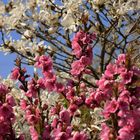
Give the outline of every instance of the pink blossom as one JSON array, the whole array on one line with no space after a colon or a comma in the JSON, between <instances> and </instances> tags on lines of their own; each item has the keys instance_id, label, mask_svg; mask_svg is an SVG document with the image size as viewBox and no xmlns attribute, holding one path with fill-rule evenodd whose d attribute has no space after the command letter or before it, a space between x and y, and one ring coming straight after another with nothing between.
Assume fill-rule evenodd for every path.
<instances>
[{"instance_id":1,"label":"pink blossom","mask_svg":"<svg viewBox=\"0 0 140 140\"><path fill-rule=\"evenodd\" d=\"M55 86L55 90L59 93L63 92L65 89L64 85L60 83L56 83Z\"/></svg>"},{"instance_id":2,"label":"pink blossom","mask_svg":"<svg viewBox=\"0 0 140 140\"><path fill-rule=\"evenodd\" d=\"M12 107L8 104L6 103L2 103L4 104L0 104L0 136L2 136L2 138L6 138L6 136L11 135L12 132L14 135L14 131L12 129L11 131L11 126L14 121L15 118Z\"/></svg>"},{"instance_id":3,"label":"pink blossom","mask_svg":"<svg viewBox=\"0 0 140 140\"><path fill-rule=\"evenodd\" d=\"M117 139L120 140L133 140L134 138L134 134L128 129L130 128L124 127L122 128L118 131L119 135Z\"/></svg>"},{"instance_id":4,"label":"pink blossom","mask_svg":"<svg viewBox=\"0 0 140 140\"><path fill-rule=\"evenodd\" d=\"M91 44L92 42L91 37L90 39L90 35L89 35L85 33L84 33L80 40L81 40L83 44Z\"/></svg>"},{"instance_id":5,"label":"pink blossom","mask_svg":"<svg viewBox=\"0 0 140 140\"><path fill-rule=\"evenodd\" d=\"M127 102L125 103L130 103L131 101L130 93L131 94L129 91L125 90L123 90L120 95L118 99L120 101Z\"/></svg>"},{"instance_id":6,"label":"pink blossom","mask_svg":"<svg viewBox=\"0 0 140 140\"><path fill-rule=\"evenodd\" d=\"M84 70L85 66L81 61L77 60L78 61L74 61L71 66L72 67L71 74L75 76L80 75L78 74L82 74L80 73Z\"/></svg>"},{"instance_id":7,"label":"pink blossom","mask_svg":"<svg viewBox=\"0 0 140 140\"><path fill-rule=\"evenodd\" d=\"M78 31L80 32L76 33L75 37L73 38L72 43L73 54L78 58L85 57L81 59L84 59L82 60L81 60L83 64L85 63L86 65L86 66L92 63L92 59L93 55L92 52L92 48L89 46L92 44L93 40L95 40L96 37L94 33L93 34L82 32L84 31ZM86 61L86 63L84 62Z\"/></svg>"},{"instance_id":8,"label":"pink blossom","mask_svg":"<svg viewBox=\"0 0 140 140\"><path fill-rule=\"evenodd\" d=\"M26 112L26 119L28 123L28 124L33 125L37 124L37 123L39 119L33 114L29 115L28 116Z\"/></svg>"},{"instance_id":9,"label":"pink blossom","mask_svg":"<svg viewBox=\"0 0 140 140\"><path fill-rule=\"evenodd\" d=\"M85 66L90 65L92 61L93 60L89 58L91 57L82 56L80 59L80 62Z\"/></svg>"},{"instance_id":10,"label":"pink blossom","mask_svg":"<svg viewBox=\"0 0 140 140\"><path fill-rule=\"evenodd\" d=\"M80 31L76 33L74 39L72 40L78 41L81 37L82 35L83 37L84 32L82 31Z\"/></svg>"},{"instance_id":11,"label":"pink blossom","mask_svg":"<svg viewBox=\"0 0 140 140\"><path fill-rule=\"evenodd\" d=\"M123 65L119 66L117 66L117 73L120 74L127 71L126 67Z\"/></svg>"},{"instance_id":12,"label":"pink blossom","mask_svg":"<svg viewBox=\"0 0 140 140\"><path fill-rule=\"evenodd\" d=\"M39 99L37 98L35 98L34 102L34 106L35 104L37 106L39 103Z\"/></svg>"},{"instance_id":13,"label":"pink blossom","mask_svg":"<svg viewBox=\"0 0 140 140\"><path fill-rule=\"evenodd\" d=\"M131 114L130 125L133 125L134 131L135 133L139 134L140 126L140 118L139 120L140 116L140 109L136 109L132 111L131 110ZM132 129L131 128L131 130L132 130Z\"/></svg>"},{"instance_id":14,"label":"pink blossom","mask_svg":"<svg viewBox=\"0 0 140 140\"><path fill-rule=\"evenodd\" d=\"M42 69L43 71L44 72L52 70L52 61L50 57L48 56L43 55L41 56L36 58L37 63L36 61L35 66Z\"/></svg>"},{"instance_id":15,"label":"pink blossom","mask_svg":"<svg viewBox=\"0 0 140 140\"><path fill-rule=\"evenodd\" d=\"M27 110L26 108L25 117L27 121L29 123L27 124L34 125L38 123L40 119L40 113L39 109L32 107L34 106L29 106Z\"/></svg>"},{"instance_id":16,"label":"pink blossom","mask_svg":"<svg viewBox=\"0 0 140 140\"><path fill-rule=\"evenodd\" d=\"M84 132L80 132L79 134L79 132L75 132L75 133L72 140L87 140L87 136Z\"/></svg>"},{"instance_id":17,"label":"pink blossom","mask_svg":"<svg viewBox=\"0 0 140 140\"><path fill-rule=\"evenodd\" d=\"M124 140L128 139L129 140L133 140L135 137L136 136L138 135L139 136L140 121L139 117L140 119L140 110L138 109L134 109L136 110L128 110L125 112L121 112L123 113L119 116L121 117L118 123L118 125L122 128L117 132L119 133L118 140Z\"/></svg>"},{"instance_id":18,"label":"pink blossom","mask_svg":"<svg viewBox=\"0 0 140 140\"><path fill-rule=\"evenodd\" d=\"M68 137L67 133L63 132L61 132L57 134L55 138L55 140L67 140L68 138Z\"/></svg>"},{"instance_id":19,"label":"pink blossom","mask_svg":"<svg viewBox=\"0 0 140 140\"><path fill-rule=\"evenodd\" d=\"M117 110L119 106L118 102L114 99L111 100L113 101L110 101L106 102L103 112L104 117L108 119L109 118L111 113L115 113Z\"/></svg>"},{"instance_id":20,"label":"pink blossom","mask_svg":"<svg viewBox=\"0 0 140 140\"><path fill-rule=\"evenodd\" d=\"M89 98L86 98L85 102L88 106L92 104L93 100L90 96Z\"/></svg>"},{"instance_id":21,"label":"pink blossom","mask_svg":"<svg viewBox=\"0 0 140 140\"><path fill-rule=\"evenodd\" d=\"M48 109L48 105L46 103L44 104L43 105L43 109L42 107L43 111L44 111Z\"/></svg>"},{"instance_id":22,"label":"pink blossom","mask_svg":"<svg viewBox=\"0 0 140 140\"><path fill-rule=\"evenodd\" d=\"M25 140L25 135L24 134L20 134L19 138L17 139L21 140Z\"/></svg>"},{"instance_id":23,"label":"pink blossom","mask_svg":"<svg viewBox=\"0 0 140 140\"><path fill-rule=\"evenodd\" d=\"M90 63L92 63L93 56L92 47L88 46L87 46L85 51L84 52L83 56L85 56L89 58L90 59Z\"/></svg>"},{"instance_id":24,"label":"pink blossom","mask_svg":"<svg viewBox=\"0 0 140 140\"><path fill-rule=\"evenodd\" d=\"M46 125L44 131L43 130L43 135L42 136L43 140L50 139L52 137L50 136L51 130L49 125Z\"/></svg>"},{"instance_id":25,"label":"pink blossom","mask_svg":"<svg viewBox=\"0 0 140 140\"><path fill-rule=\"evenodd\" d=\"M52 107L50 110L50 115L54 115L57 114L57 108L56 107Z\"/></svg>"},{"instance_id":26,"label":"pink blossom","mask_svg":"<svg viewBox=\"0 0 140 140\"><path fill-rule=\"evenodd\" d=\"M122 82L126 84L130 83L132 81L133 71L127 71L129 72L126 71L122 73L121 74Z\"/></svg>"},{"instance_id":27,"label":"pink blossom","mask_svg":"<svg viewBox=\"0 0 140 140\"><path fill-rule=\"evenodd\" d=\"M22 99L21 101L20 99L20 105L21 109L25 110L27 106L27 104L26 100Z\"/></svg>"},{"instance_id":28,"label":"pink blossom","mask_svg":"<svg viewBox=\"0 0 140 140\"><path fill-rule=\"evenodd\" d=\"M49 92L54 91L55 87L55 83L53 82L51 82L45 81L44 85L45 83L45 87L48 91Z\"/></svg>"},{"instance_id":29,"label":"pink blossom","mask_svg":"<svg viewBox=\"0 0 140 140\"><path fill-rule=\"evenodd\" d=\"M86 88L86 84L83 82L81 83L80 84L80 88L85 89Z\"/></svg>"},{"instance_id":30,"label":"pink blossom","mask_svg":"<svg viewBox=\"0 0 140 140\"><path fill-rule=\"evenodd\" d=\"M29 97L31 97L36 98L37 96L37 90L38 92L37 88L38 90L37 84L35 80L36 79L33 79L29 81L28 84L28 90L25 95Z\"/></svg>"},{"instance_id":31,"label":"pink blossom","mask_svg":"<svg viewBox=\"0 0 140 140\"><path fill-rule=\"evenodd\" d=\"M117 74L117 66L112 64L108 64L105 71L105 75L110 78L112 79L115 74Z\"/></svg>"},{"instance_id":32,"label":"pink blossom","mask_svg":"<svg viewBox=\"0 0 140 140\"><path fill-rule=\"evenodd\" d=\"M67 126L67 127L65 132L70 136L72 132L73 127L71 126Z\"/></svg>"},{"instance_id":33,"label":"pink blossom","mask_svg":"<svg viewBox=\"0 0 140 140\"><path fill-rule=\"evenodd\" d=\"M118 116L120 116L121 117L125 115L125 111L126 113L129 109L129 103L121 101L118 101L119 107L120 111L119 109Z\"/></svg>"},{"instance_id":34,"label":"pink blossom","mask_svg":"<svg viewBox=\"0 0 140 140\"><path fill-rule=\"evenodd\" d=\"M4 139L9 133L10 135L10 125L11 125L10 121L6 120L5 119L1 117L0 120L0 140L6 140ZM10 119L10 118L9 117L9 119Z\"/></svg>"},{"instance_id":35,"label":"pink blossom","mask_svg":"<svg viewBox=\"0 0 140 140\"><path fill-rule=\"evenodd\" d=\"M37 92L32 90L28 90L25 94L26 96L32 98L30 97L36 98L37 96Z\"/></svg>"},{"instance_id":36,"label":"pink blossom","mask_svg":"<svg viewBox=\"0 0 140 140\"><path fill-rule=\"evenodd\" d=\"M125 83L121 82L119 82L118 84L117 82L118 90L119 94L120 93L125 90L126 90L126 88Z\"/></svg>"},{"instance_id":37,"label":"pink blossom","mask_svg":"<svg viewBox=\"0 0 140 140\"><path fill-rule=\"evenodd\" d=\"M39 87L40 88L44 90L46 89L45 84L45 79L44 78L40 78L37 80L37 84Z\"/></svg>"},{"instance_id":38,"label":"pink blossom","mask_svg":"<svg viewBox=\"0 0 140 140\"><path fill-rule=\"evenodd\" d=\"M67 82L66 86L69 88L75 87L74 86L74 81L72 79L68 79Z\"/></svg>"},{"instance_id":39,"label":"pink blossom","mask_svg":"<svg viewBox=\"0 0 140 140\"><path fill-rule=\"evenodd\" d=\"M65 90L65 92L67 99L71 100L71 98L72 100L75 94L74 88L67 88L69 89Z\"/></svg>"},{"instance_id":40,"label":"pink blossom","mask_svg":"<svg viewBox=\"0 0 140 140\"><path fill-rule=\"evenodd\" d=\"M52 83L56 81L56 77L53 72L46 72L44 73L45 81L48 82Z\"/></svg>"},{"instance_id":41,"label":"pink blossom","mask_svg":"<svg viewBox=\"0 0 140 140\"><path fill-rule=\"evenodd\" d=\"M105 91L103 90L110 89L111 90L112 89L112 85L114 81L112 80L108 80L104 77L101 78L101 79L97 81L97 85L99 86L99 89Z\"/></svg>"},{"instance_id":42,"label":"pink blossom","mask_svg":"<svg viewBox=\"0 0 140 140\"><path fill-rule=\"evenodd\" d=\"M52 132L52 137L54 138L61 138L61 136L63 136L62 130L63 124L62 123L58 123L57 126L57 128L54 128ZM59 136L59 134L60 134L60 135ZM61 140L62 139L60 139L60 140Z\"/></svg>"},{"instance_id":43,"label":"pink blossom","mask_svg":"<svg viewBox=\"0 0 140 140\"><path fill-rule=\"evenodd\" d=\"M51 124L52 127L55 128L56 128L59 120L57 119L59 118L54 118Z\"/></svg>"},{"instance_id":44,"label":"pink blossom","mask_svg":"<svg viewBox=\"0 0 140 140\"><path fill-rule=\"evenodd\" d=\"M14 106L16 105L14 97L10 95L7 95L6 98L6 102L13 107Z\"/></svg>"},{"instance_id":45,"label":"pink blossom","mask_svg":"<svg viewBox=\"0 0 140 140\"><path fill-rule=\"evenodd\" d=\"M77 105L79 105L83 103L83 101L82 97L76 96L74 98L74 103Z\"/></svg>"},{"instance_id":46,"label":"pink blossom","mask_svg":"<svg viewBox=\"0 0 140 140\"><path fill-rule=\"evenodd\" d=\"M9 105L6 103L5 103L1 106L0 107L0 117L3 116L5 118L3 119L13 118L14 114L13 113L13 108Z\"/></svg>"},{"instance_id":47,"label":"pink blossom","mask_svg":"<svg viewBox=\"0 0 140 140\"><path fill-rule=\"evenodd\" d=\"M123 112L123 115L122 115L120 120L118 124L119 124L120 127L127 127L127 131L128 129L132 132L139 133L140 123L139 116L140 118L140 110L136 109L135 110L127 111L128 112Z\"/></svg>"},{"instance_id":48,"label":"pink blossom","mask_svg":"<svg viewBox=\"0 0 140 140\"><path fill-rule=\"evenodd\" d=\"M96 35L93 33L91 34L87 33L83 32L85 31L80 31L77 33L76 34L73 40L74 41L81 41L82 44L91 44L94 39L95 41Z\"/></svg>"},{"instance_id":49,"label":"pink blossom","mask_svg":"<svg viewBox=\"0 0 140 140\"><path fill-rule=\"evenodd\" d=\"M131 70L133 71L134 75L139 76L140 74L140 68L139 68L135 66L133 66Z\"/></svg>"},{"instance_id":50,"label":"pink blossom","mask_svg":"<svg viewBox=\"0 0 140 140\"><path fill-rule=\"evenodd\" d=\"M30 126L29 130L30 128L30 133L32 140L38 140L38 136L39 137L37 132L34 127L35 126Z\"/></svg>"},{"instance_id":51,"label":"pink blossom","mask_svg":"<svg viewBox=\"0 0 140 140\"><path fill-rule=\"evenodd\" d=\"M0 84L0 96L6 95L9 91L7 86L1 83Z\"/></svg>"},{"instance_id":52,"label":"pink blossom","mask_svg":"<svg viewBox=\"0 0 140 140\"><path fill-rule=\"evenodd\" d=\"M72 115L73 115L76 110L77 110L78 106L75 104L70 104L70 105L68 109Z\"/></svg>"},{"instance_id":53,"label":"pink blossom","mask_svg":"<svg viewBox=\"0 0 140 140\"><path fill-rule=\"evenodd\" d=\"M131 104L132 104L137 107L139 107L140 105L140 101L138 96L132 96L131 99Z\"/></svg>"},{"instance_id":54,"label":"pink blossom","mask_svg":"<svg viewBox=\"0 0 140 140\"><path fill-rule=\"evenodd\" d=\"M110 128L104 123L101 124L102 129L100 135L101 140L110 140L110 136L111 132Z\"/></svg>"},{"instance_id":55,"label":"pink blossom","mask_svg":"<svg viewBox=\"0 0 140 140\"><path fill-rule=\"evenodd\" d=\"M82 49L80 45L77 43L79 42L73 41L72 44L73 53L77 58L81 58L80 57L82 53Z\"/></svg>"},{"instance_id":56,"label":"pink blossom","mask_svg":"<svg viewBox=\"0 0 140 140\"><path fill-rule=\"evenodd\" d=\"M60 120L61 118L62 122L67 123L65 124L70 125L70 119L71 121L70 113L66 110L62 110L59 115L60 115Z\"/></svg>"},{"instance_id":57,"label":"pink blossom","mask_svg":"<svg viewBox=\"0 0 140 140\"><path fill-rule=\"evenodd\" d=\"M10 76L11 79L16 80L20 77L20 69L17 67L15 67L12 71L12 72Z\"/></svg>"},{"instance_id":58,"label":"pink blossom","mask_svg":"<svg viewBox=\"0 0 140 140\"><path fill-rule=\"evenodd\" d=\"M92 91L91 96L93 99L94 100L98 103L99 103L103 100L107 99L104 94L104 92L100 91L96 91L98 92L93 92Z\"/></svg>"},{"instance_id":59,"label":"pink blossom","mask_svg":"<svg viewBox=\"0 0 140 140\"><path fill-rule=\"evenodd\" d=\"M126 55L124 54L120 54L118 57L117 61L116 59L116 64L121 65L125 63L126 61Z\"/></svg>"}]
</instances>

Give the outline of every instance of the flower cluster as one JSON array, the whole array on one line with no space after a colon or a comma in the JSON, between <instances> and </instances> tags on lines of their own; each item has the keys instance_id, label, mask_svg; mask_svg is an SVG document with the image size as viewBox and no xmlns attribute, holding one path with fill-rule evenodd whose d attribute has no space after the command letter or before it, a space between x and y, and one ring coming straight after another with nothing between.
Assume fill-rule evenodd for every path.
<instances>
[{"instance_id":1,"label":"flower cluster","mask_svg":"<svg viewBox=\"0 0 140 140\"><path fill-rule=\"evenodd\" d=\"M93 41L94 39L95 41L96 35L94 33L90 34L91 33L86 33L82 31L79 31L75 36L73 40L72 41L72 45L73 53L76 57L77 58L79 59L75 61L71 64L72 69L71 72L71 74L77 76L79 75L85 70L86 66L90 65L92 62L93 55L92 50L92 45L91 45Z\"/></svg>"},{"instance_id":2,"label":"flower cluster","mask_svg":"<svg viewBox=\"0 0 140 140\"><path fill-rule=\"evenodd\" d=\"M102 114L106 120L106 125L105 122L102 126L101 138L102 140L106 140L110 139L110 137L120 140L131 140L138 137L140 133L139 132L140 122L138 118L140 117L140 102L139 98L140 94L139 86L137 84L139 77L140 70L135 67L130 67L130 61L129 56L128 56L124 54L120 54L118 58L115 63L116 64L109 64L106 69L105 72L99 81L97 81L98 89L95 91L91 93L90 97L86 99L86 103L91 107L97 107L104 105ZM111 119L111 124L109 125L108 123Z\"/></svg>"},{"instance_id":3,"label":"flower cluster","mask_svg":"<svg viewBox=\"0 0 140 140\"><path fill-rule=\"evenodd\" d=\"M62 105L57 105L57 106L50 109L50 115L57 116L57 118L53 118L51 126L48 124L44 127L48 129L43 132L51 135L47 137L50 137L58 139L64 139L62 138L68 139L73 137L74 140L78 138L76 137L80 137L82 139L86 139L87 137L85 133L83 132L81 133L77 132L73 132L73 128L71 124L72 119L74 116L74 114L78 108L78 104L79 105L83 103L83 98L75 95L74 84L75 83L71 80L68 81L67 85L64 86L62 83L57 82L57 80L55 74L53 73L52 64L51 58L48 56L41 56L35 60L37 60L36 64L34 65L42 69L42 71L44 78L42 78L38 79L38 82L37 82L40 88L45 89L47 89L50 93L50 91L54 91L63 95L69 104L68 109L64 109ZM46 88L41 88L44 87ZM51 92L50 94L52 94ZM52 133L51 131L52 129ZM45 86L42 86L43 85Z\"/></svg>"},{"instance_id":4,"label":"flower cluster","mask_svg":"<svg viewBox=\"0 0 140 140\"><path fill-rule=\"evenodd\" d=\"M28 126L28 127L30 134L32 140L37 140L40 138L44 139L42 140L53 139L59 140L63 139L67 139L76 140L80 138L81 140L85 140L88 138L87 134L83 131L80 132L75 130L72 121L75 116L76 112L78 109L84 102L85 97L81 95L79 96L75 95L74 83L72 80L68 80L67 84L63 85L62 83L58 82L54 72L53 71L53 67L52 60L50 56L42 55L43 56L39 56L34 60L36 60L35 67L40 68L42 71L42 76L44 77L38 77L27 80L28 76L30 75L26 74L26 69L21 68L21 64L20 66L13 69L10 77L14 80L19 80L20 82L19 88L22 90L24 94L20 98L19 105L20 103L20 109L24 112L20 115L25 116L24 118ZM62 95L66 101L67 107L63 107L63 102L49 103L49 98L45 97L46 96L51 96L51 94L57 94L61 96ZM27 134L23 132L22 137L24 139L25 139ZM50 93L43 95L46 90ZM83 82L83 86L84 88L84 84ZM42 98L44 97L45 99Z\"/></svg>"},{"instance_id":5,"label":"flower cluster","mask_svg":"<svg viewBox=\"0 0 140 140\"><path fill-rule=\"evenodd\" d=\"M14 139L15 138L15 134L13 133L15 133L12 128L13 122L14 124L15 116L13 110L13 106L15 106L15 101L13 97L14 96L12 96L9 94L8 94L10 91L7 86L2 83L0 83L0 139L4 140L5 138L9 139L10 138Z\"/></svg>"},{"instance_id":6,"label":"flower cluster","mask_svg":"<svg viewBox=\"0 0 140 140\"><path fill-rule=\"evenodd\" d=\"M53 66L51 58L48 56L43 55L41 56L36 58L35 68L36 67L41 68L43 76L43 78L39 78L37 82L38 86L43 89L47 89L48 91L52 91L56 89L54 88L58 87L54 85L56 85L56 77L54 73L53 74L53 69L52 65Z\"/></svg>"},{"instance_id":7,"label":"flower cluster","mask_svg":"<svg viewBox=\"0 0 140 140\"><path fill-rule=\"evenodd\" d=\"M57 82L57 80L52 68L52 62L50 57L49 56L45 56L43 55L36 59L38 61L35 64L35 66L42 69L43 78L39 78L37 81L37 86L38 84L39 88L41 88L45 90L46 89L50 92L54 91L55 92L60 93L67 99L70 104L70 110L74 110L72 112L74 113L78 107L78 105L82 104L83 102L83 98L81 97L76 96L75 94L74 85L74 81L72 80L68 80L66 85L61 84L63 83ZM35 87L34 85L33 87Z\"/></svg>"}]
</instances>

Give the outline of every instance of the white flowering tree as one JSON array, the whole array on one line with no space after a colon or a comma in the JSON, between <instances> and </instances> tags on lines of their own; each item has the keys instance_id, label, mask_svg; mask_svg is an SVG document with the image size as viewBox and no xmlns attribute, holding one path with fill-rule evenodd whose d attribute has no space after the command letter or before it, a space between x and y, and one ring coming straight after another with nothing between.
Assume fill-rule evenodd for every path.
<instances>
[{"instance_id":1,"label":"white flowering tree","mask_svg":"<svg viewBox=\"0 0 140 140\"><path fill-rule=\"evenodd\" d=\"M119 124L125 117L119 114L123 112L126 116L134 116L125 120L133 119L140 115L135 113L132 115L132 111L139 112L140 107L133 104L133 101L129 103L130 111L126 113L121 107L124 95L130 96L130 98L134 98L132 94L125 93L120 97L117 92L121 93L120 88L127 91L132 92L132 89L139 92L139 86L140 71L138 68L140 65L140 1L138 0L10 0L5 4L2 0L0 3L0 29L1 39L0 50L8 55L14 53L17 57L15 61L15 67L10 75L7 79L1 79L0 92L0 140L28 139L39 140L37 139L50 140L92 140L96 139L107 140L112 140L116 139L121 140L138 140L140 135L137 126L133 126L130 131L127 126ZM26 69L21 66L31 65L34 69L34 75L32 78L27 74ZM4 106L8 108L6 113L1 113ZM9 113L9 118L2 120L2 117ZM106 91L110 91L112 94L111 96L106 96ZM140 121L132 123L140 124ZM112 93L115 90L116 95ZM112 110L110 104L114 107ZM115 61L115 64L110 65ZM109 85L114 88L112 89Z\"/></svg>"}]
</instances>

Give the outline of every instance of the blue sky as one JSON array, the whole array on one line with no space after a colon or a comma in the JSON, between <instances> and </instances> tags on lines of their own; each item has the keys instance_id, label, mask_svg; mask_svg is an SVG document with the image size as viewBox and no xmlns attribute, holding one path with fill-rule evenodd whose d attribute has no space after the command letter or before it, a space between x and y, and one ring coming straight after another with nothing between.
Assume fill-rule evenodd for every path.
<instances>
[{"instance_id":1,"label":"blue sky","mask_svg":"<svg viewBox=\"0 0 140 140\"><path fill-rule=\"evenodd\" d=\"M14 67L14 63L16 63L14 61L16 57L16 55L14 54L10 54L6 55L5 56L3 52L0 52L0 77L5 78L9 75L11 71ZM32 75L33 73L33 67L29 66L25 65L27 66L23 65L22 66L26 68L28 73Z\"/></svg>"},{"instance_id":2,"label":"blue sky","mask_svg":"<svg viewBox=\"0 0 140 140\"><path fill-rule=\"evenodd\" d=\"M14 66L14 63L15 55L11 54L12 55L7 54L9 55L4 55L4 53L2 52L0 52L0 76L4 78L6 78L11 71Z\"/></svg>"}]
</instances>

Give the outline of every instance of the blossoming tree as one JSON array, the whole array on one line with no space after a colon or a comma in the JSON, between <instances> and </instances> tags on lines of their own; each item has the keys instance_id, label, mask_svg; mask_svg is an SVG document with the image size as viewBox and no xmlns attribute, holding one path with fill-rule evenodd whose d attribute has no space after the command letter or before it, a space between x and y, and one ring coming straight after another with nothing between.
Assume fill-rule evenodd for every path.
<instances>
[{"instance_id":1,"label":"blossoming tree","mask_svg":"<svg viewBox=\"0 0 140 140\"><path fill-rule=\"evenodd\" d=\"M6 79L0 79L0 140L140 140L140 134L140 62L139 64L140 56L140 1L138 0L30 0L11 0L5 3L1 0L0 7L0 29L1 45L0 50L8 55L12 53L16 55L15 65ZM35 69L32 75L25 66L29 65Z\"/></svg>"}]
</instances>

